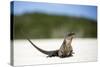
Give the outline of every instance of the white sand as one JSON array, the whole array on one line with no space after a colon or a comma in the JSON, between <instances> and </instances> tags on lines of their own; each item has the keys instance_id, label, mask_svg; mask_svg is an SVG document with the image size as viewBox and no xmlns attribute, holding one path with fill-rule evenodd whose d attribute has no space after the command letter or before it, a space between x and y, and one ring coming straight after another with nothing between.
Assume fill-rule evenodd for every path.
<instances>
[{"instance_id":1,"label":"white sand","mask_svg":"<svg viewBox=\"0 0 100 67\"><path fill-rule=\"evenodd\" d=\"M74 57L62 58L57 57L47 58L47 55L44 54L40 52L36 49L26 40L15 40L14 43L14 64L15 66L20 65L32 65L43 64L47 64L62 63L77 62L83 62L96 61L97 59L97 39L88 39L90 38L86 39L82 39L78 38L80 39L74 39L72 43L73 49L75 53L73 56ZM46 50L52 50L59 49L63 41L63 39L40 39L34 40L34 39L31 41L39 47Z\"/></svg>"}]
</instances>

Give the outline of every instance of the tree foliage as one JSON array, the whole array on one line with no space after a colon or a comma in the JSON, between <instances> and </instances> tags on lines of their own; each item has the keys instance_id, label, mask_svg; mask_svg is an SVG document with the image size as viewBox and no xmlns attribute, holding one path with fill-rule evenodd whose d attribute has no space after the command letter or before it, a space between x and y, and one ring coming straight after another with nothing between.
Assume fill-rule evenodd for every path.
<instances>
[{"instance_id":1,"label":"tree foliage","mask_svg":"<svg viewBox=\"0 0 100 67\"><path fill-rule=\"evenodd\" d=\"M97 35L97 21L96 21L82 17L67 16L51 15L40 13L25 13L27 14L17 15L12 15L13 17L12 21L13 25L14 40L15 39L22 39L27 37L32 38L59 38L64 37L65 33L68 32L75 32L77 37L95 37L96 39Z\"/></svg>"}]
</instances>

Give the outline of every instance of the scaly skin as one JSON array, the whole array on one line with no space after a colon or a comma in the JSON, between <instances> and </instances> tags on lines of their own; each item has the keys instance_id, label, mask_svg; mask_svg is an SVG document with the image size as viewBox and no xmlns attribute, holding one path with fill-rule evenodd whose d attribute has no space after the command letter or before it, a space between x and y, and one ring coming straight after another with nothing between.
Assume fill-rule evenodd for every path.
<instances>
[{"instance_id":1,"label":"scaly skin","mask_svg":"<svg viewBox=\"0 0 100 67\"><path fill-rule=\"evenodd\" d=\"M74 33L70 33L66 36L65 37L65 38L60 48L60 49L52 51L47 51L42 49L38 47L34 44L32 42L30 39L27 39L36 49L45 54L49 56L46 57L52 57L57 56L61 58L68 57L72 56L73 52L73 50L71 44L73 37L75 34Z\"/></svg>"}]
</instances>

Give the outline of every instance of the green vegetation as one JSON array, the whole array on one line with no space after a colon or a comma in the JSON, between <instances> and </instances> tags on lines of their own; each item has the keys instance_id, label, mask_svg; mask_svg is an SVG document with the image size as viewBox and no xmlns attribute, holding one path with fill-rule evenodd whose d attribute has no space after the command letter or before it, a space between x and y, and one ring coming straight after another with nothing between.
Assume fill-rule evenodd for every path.
<instances>
[{"instance_id":1,"label":"green vegetation","mask_svg":"<svg viewBox=\"0 0 100 67\"><path fill-rule=\"evenodd\" d=\"M75 32L77 37L95 37L96 39L97 35L97 22L93 20L88 19L80 17L65 16L51 15L39 13L26 13L28 14L18 15L13 16L13 24L14 28L13 32L14 34L14 39L22 39L27 37L32 38L59 38L64 37L65 33L68 32Z\"/></svg>"}]
</instances>

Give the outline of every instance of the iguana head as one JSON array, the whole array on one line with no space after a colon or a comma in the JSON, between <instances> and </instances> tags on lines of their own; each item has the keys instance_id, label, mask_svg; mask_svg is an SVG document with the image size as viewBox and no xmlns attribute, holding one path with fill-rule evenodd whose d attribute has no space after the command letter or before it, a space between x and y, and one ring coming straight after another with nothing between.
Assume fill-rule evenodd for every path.
<instances>
[{"instance_id":1,"label":"iguana head","mask_svg":"<svg viewBox=\"0 0 100 67\"><path fill-rule=\"evenodd\" d=\"M73 32L71 32L67 35L70 36L74 36L76 34Z\"/></svg>"},{"instance_id":2,"label":"iguana head","mask_svg":"<svg viewBox=\"0 0 100 67\"><path fill-rule=\"evenodd\" d=\"M70 39L71 37L71 39L75 37L75 33L73 32L71 32L67 34L67 39Z\"/></svg>"}]
</instances>

